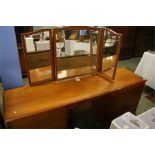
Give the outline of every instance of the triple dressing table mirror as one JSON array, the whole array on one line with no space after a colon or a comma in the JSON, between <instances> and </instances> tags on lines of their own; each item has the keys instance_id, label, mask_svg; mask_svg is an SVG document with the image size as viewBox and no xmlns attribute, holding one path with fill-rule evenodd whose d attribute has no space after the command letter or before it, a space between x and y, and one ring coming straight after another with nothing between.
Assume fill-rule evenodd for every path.
<instances>
[{"instance_id":1,"label":"triple dressing table mirror","mask_svg":"<svg viewBox=\"0 0 155 155\"><path fill-rule=\"evenodd\" d=\"M24 53L26 62L27 71L30 85L35 85L50 81L54 80L54 67L53 62L52 43L52 30L50 29L42 29L33 32L25 33L22 34L22 41L24 49Z\"/></svg>"},{"instance_id":2,"label":"triple dressing table mirror","mask_svg":"<svg viewBox=\"0 0 155 155\"><path fill-rule=\"evenodd\" d=\"M100 28L84 26L68 26L70 27L65 27L50 29L43 29L32 32L22 34L22 40L24 51L25 58L29 80L31 86L40 84L51 81L57 81L75 78L79 80L81 76L82 77L87 76L98 75L110 81L114 80L122 42L122 35L115 32L109 29L105 28Z\"/></svg>"}]
</instances>

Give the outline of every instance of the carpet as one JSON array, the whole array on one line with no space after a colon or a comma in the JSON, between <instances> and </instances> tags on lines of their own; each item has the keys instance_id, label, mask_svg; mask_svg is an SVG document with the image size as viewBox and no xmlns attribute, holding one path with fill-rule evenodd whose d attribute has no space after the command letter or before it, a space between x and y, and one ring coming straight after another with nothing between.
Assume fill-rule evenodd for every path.
<instances>
[{"instance_id":1,"label":"carpet","mask_svg":"<svg viewBox=\"0 0 155 155\"><path fill-rule=\"evenodd\" d=\"M152 95L148 95L145 97L151 101L151 102L155 103L155 94L150 94Z\"/></svg>"}]
</instances>

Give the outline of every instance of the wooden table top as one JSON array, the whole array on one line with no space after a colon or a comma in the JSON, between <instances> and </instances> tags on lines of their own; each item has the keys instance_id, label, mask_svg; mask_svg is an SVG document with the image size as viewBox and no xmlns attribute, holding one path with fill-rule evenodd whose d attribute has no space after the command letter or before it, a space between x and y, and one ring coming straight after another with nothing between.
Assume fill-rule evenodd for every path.
<instances>
[{"instance_id":1,"label":"wooden table top","mask_svg":"<svg viewBox=\"0 0 155 155\"><path fill-rule=\"evenodd\" d=\"M48 110L51 110L60 107L64 106L68 106L75 103L94 98L105 94L110 93L129 86L143 82L145 81L140 77L136 75L132 72L124 68L119 68L116 73L116 77L114 81L115 82L110 82L101 77L96 75L94 76L81 78L81 80L80 81L72 80L56 83L50 83L42 85L36 86L30 87L32 86L26 86L14 89L6 90L4 92L4 116L5 122L8 122L34 114Z\"/></svg>"}]
</instances>

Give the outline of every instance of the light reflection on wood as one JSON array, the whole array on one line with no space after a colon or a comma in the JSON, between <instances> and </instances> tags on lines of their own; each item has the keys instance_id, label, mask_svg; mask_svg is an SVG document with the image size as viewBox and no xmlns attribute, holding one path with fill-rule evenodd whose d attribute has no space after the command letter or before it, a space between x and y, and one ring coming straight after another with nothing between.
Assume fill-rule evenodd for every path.
<instances>
[{"instance_id":1,"label":"light reflection on wood","mask_svg":"<svg viewBox=\"0 0 155 155\"><path fill-rule=\"evenodd\" d=\"M31 81L34 82L36 82L44 80L50 79L52 75L51 72L51 67L49 66L45 66L47 67L43 67L36 69L30 70ZM79 67L81 68L71 69L66 70L58 71L58 79L70 77L77 76L84 74L88 74L90 73L91 75L92 71L92 68L88 67Z\"/></svg>"},{"instance_id":2,"label":"light reflection on wood","mask_svg":"<svg viewBox=\"0 0 155 155\"><path fill-rule=\"evenodd\" d=\"M114 64L115 66L116 59L116 55L112 55L114 56L110 56L102 59L103 63L102 64L102 71L106 71L112 68L113 68Z\"/></svg>"},{"instance_id":3,"label":"light reflection on wood","mask_svg":"<svg viewBox=\"0 0 155 155\"><path fill-rule=\"evenodd\" d=\"M52 77L51 68L50 66L45 66L47 67L43 67L36 69L30 70L31 81L34 82L42 81L43 80L47 80L51 78ZM92 72L92 68L88 67L80 67L80 68L64 70L60 71L58 71L58 79L70 77L74 76L78 76L84 74L88 74ZM110 57L103 58L103 62L102 71L107 73L108 73L109 76L111 76L113 72L113 67L116 60L116 55L112 55L114 56L108 56ZM106 72L107 71L110 70L112 71ZM94 67L95 69L95 66Z\"/></svg>"}]
</instances>

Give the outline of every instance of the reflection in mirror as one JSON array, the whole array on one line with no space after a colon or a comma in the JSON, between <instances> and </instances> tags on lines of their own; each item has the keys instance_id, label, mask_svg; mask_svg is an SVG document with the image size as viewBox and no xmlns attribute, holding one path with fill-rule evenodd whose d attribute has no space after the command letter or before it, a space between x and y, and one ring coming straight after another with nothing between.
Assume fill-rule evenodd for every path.
<instances>
[{"instance_id":1,"label":"reflection in mirror","mask_svg":"<svg viewBox=\"0 0 155 155\"><path fill-rule=\"evenodd\" d=\"M55 31L56 45L55 43L56 49L57 77L57 79L61 79L70 77L74 77L84 75L92 74L92 73L96 66L96 52L97 54L98 32L96 31L87 30L79 29L63 29Z\"/></svg>"},{"instance_id":2,"label":"reflection in mirror","mask_svg":"<svg viewBox=\"0 0 155 155\"><path fill-rule=\"evenodd\" d=\"M103 40L102 58L102 71L104 74L106 76L113 80L114 78L117 65L118 57L119 57L120 47L121 39L121 35L118 34L110 30L106 29L105 29L103 33L101 34L104 35Z\"/></svg>"},{"instance_id":3,"label":"reflection in mirror","mask_svg":"<svg viewBox=\"0 0 155 155\"><path fill-rule=\"evenodd\" d=\"M25 54L27 62L27 67L29 76L29 80L31 85L35 84L49 81L53 79L52 67L52 59L51 52L52 54L51 47L51 40L52 42L51 35L51 30L39 30L39 31L23 34L22 39L23 37L23 42L25 46Z\"/></svg>"}]
</instances>

